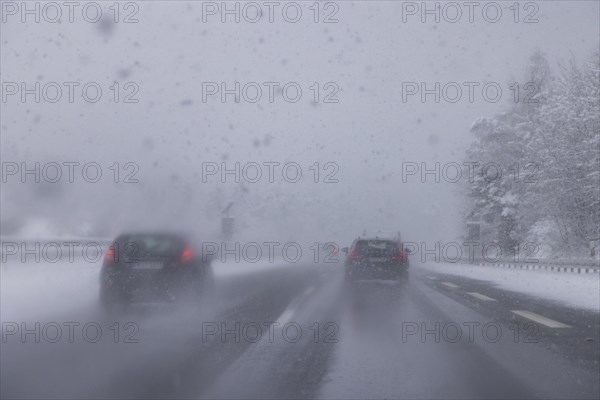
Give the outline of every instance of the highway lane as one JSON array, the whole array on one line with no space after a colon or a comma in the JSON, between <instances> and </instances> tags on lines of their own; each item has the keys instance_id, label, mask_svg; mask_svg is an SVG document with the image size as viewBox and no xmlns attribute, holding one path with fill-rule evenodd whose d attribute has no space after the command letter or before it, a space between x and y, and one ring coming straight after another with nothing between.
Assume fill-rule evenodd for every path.
<instances>
[{"instance_id":1,"label":"highway lane","mask_svg":"<svg viewBox=\"0 0 600 400\"><path fill-rule=\"evenodd\" d=\"M41 324L37 336L31 333L22 338L23 329L13 335L6 335L2 345L2 397L60 397L77 398L161 396L175 393L180 367L199 359L207 368L206 380L210 380L220 364L224 365L252 343L245 341L229 346L227 342L218 340L204 341L202 337L203 324L218 322L240 323L246 320L259 321L276 318L308 280L315 279L319 274L282 266L279 270L257 271L220 277L213 298L204 298L202 304L138 304L107 315L96 302L83 301L80 308L65 307L65 311L53 309L53 313L40 318L40 312L30 313L36 317L16 322L13 312L11 321L3 321L3 328L10 322L25 323L28 330L33 331L36 323ZM55 336L52 324L58 324L62 329L62 338L55 343L51 343ZM73 330L74 341L69 340L68 324L78 324ZM91 286L89 290L96 296L97 287ZM98 340L96 326L103 331ZM83 281L88 278L84 273L78 276ZM87 334L82 330L86 323L89 327ZM9 307L4 299L4 308Z\"/></svg>"},{"instance_id":2,"label":"highway lane","mask_svg":"<svg viewBox=\"0 0 600 400\"><path fill-rule=\"evenodd\" d=\"M501 290L486 282L427 271L414 263L409 281L360 281L345 287L339 265L289 265L218 277L215 294L198 305L138 305L111 315L103 314L95 303L83 302L79 308L47 315L38 321L28 320L28 324L55 322L95 322L103 328L103 337L94 344L76 335L73 344L64 339L49 344L50 327L37 344L30 333L23 344L19 335L8 336L2 344L2 398L13 398L325 398L597 398L599 394L598 373L598 320L593 311L571 308L530 296ZM531 320L512 311L527 311L546 319ZM547 327L548 319L569 327ZM120 336L115 341L115 322Z\"/></svg>"},{"instance_id":3,"label":"highway lane","mask_svg":"<svg viewBox=\"0 0 600 400\"><path fill-rule=\"evenodd\" d=\"M440 274L428 274L424 283L484 315L501 321L512 329L511 334L519 336L524 341L539 343L569 359L574 363L598 370L600 359L600 315L597 310L575 307L556 301L539 299L532 295L501 289L485 281L452 275ZM457 287L449 287L444 283L451 283ZM587 279L599 279L591 276ZM517 326L521 331L516 331Z\"/></svg>"}]
</instances>

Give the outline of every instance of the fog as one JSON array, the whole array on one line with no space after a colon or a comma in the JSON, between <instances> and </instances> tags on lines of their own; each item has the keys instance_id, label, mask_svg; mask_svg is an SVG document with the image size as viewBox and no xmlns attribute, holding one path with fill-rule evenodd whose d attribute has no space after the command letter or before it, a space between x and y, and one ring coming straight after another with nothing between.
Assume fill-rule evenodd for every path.
<instances>
[{"instance_id":1,"label":"fog","mask_svg":"<svg viewBox=\"0 0 600 400\"><path fill-rule=\"evenodd\" d=\"M76 12L73 22L41 23L21 23L19 15L6 15L2 30L3 81L41 85L57 81L64 91L58 102L34 101L34 94L22 103L17 93L3 101L2 152L3 161L100 163L104 177L99 183L89 183L76 176L74 184L48 184L43 194L33 192L25 198L11 195L11 186L21 187L21 179L8 178L3 193L3 220L14 220L10 234L37 219L45 220L51 233L72 234L87 225L93 234L109 236L132 225L147 223L202 226L217 230L221 211L231 200L239 228L310 235L320 232L332 240L350 240L363 230L408 231L413 240L450 240L464 230L460 209L462 199L455 183L402 179L402 163L462 162L464 149L471 139L468 127L478 117L495 115L510 98L509 81L520 80L530 55L536 48L546 53L552 64L586 56L597 43L597 2L549 2L540 7L536 23L514 23L510 14L495 24L487 23L477 11L471 24L465 7L461 23L435 22L433 15L423 24L419 15L403 15L402 5L376 1L340 3L334 23L313 23L313 11L303 7L305 17L298 23L289 23L276 11L270 23L266 14L258 23L241 22L221 23L220 14L211 15L198 3L142 3L135 15L138 23L114 23L110 9L99 23L88 23ZM503 98L497 103L483 101L478 87L473 104L467 100L467 89L458 103L435 103L432 96L423 104L418 95L402 101L402 82L442 82L498 82L503 88ZM267 181L268 166L259 182L236 184L234 174L221 179L218 174L202 179L203 162L232 169L236 163L299 163L303 176L297 184L284 181L280 166L273 183ZM263 97L255 103L235 102L232 94L222 103L219 94L202 99L202 82L226 82L231 90L236 82L257 82L263 90ZM278 91L271 104L265 82L297 82L304 91L298 102L287 102ZM135 162L137 183L109 184L114 177L110 165ZM85 102L80 89L86 82L97 82L104 92L97 103ZM314 172L308 169L318 161L323 176L334 169L323 170L324 163L335 163L334 183L314 182ZM323 103L326 82L337 84L336 103ZM68 103L68 88L61 82L82 82L74 91L74 102ZM135 89L122 87L128 82L137 84L136 103L122 102ZM319 102L314 103L314 91L309 88L316 81L321 87ZM120 82L120 102L115 104L113 82ZM121 167L122 178L134 169ZM135 9L121 10L121 20Z\"/></svg>"},{"instance_id":2,"label":"fog","mask_svg":"<svg viewBox=\"0 0 600 400\"><path fill-rule=\"evenodd\" d=\"M2 397L23 398L597 398L600 328L598 287L600 206L599 13L598 1L438 2L371 1L257 2L143 1L133 2L19 2L0 0L0 119L2 278ZM119 266L116 245L144 242L144 254L125 268L158 269L153 239L121 236L130 232L181 233L186 239L159 255L161 267L190 263L202 270L201 298L157 286L160 300L106 303L105 292L117 286L110 271ZM94 321L106 333L96 347L86 340L30 342L22 325L53 323ZM505 251L495 258L449 259L435 246L468 240ZM487 327L453 341L444 329L453 324L504 328L499 341L489 340ZM222 323L265 326L259 339L230 340ZM135 327L136 345L112 339L113 325ZM368 269L382 263L393 264L392 278L371 276ZM490 183L481 166L497 164L504 176ZM289 323L304 328L298 342L285 337ZM249 261L247 243L257 243L263 255ZM364 260L369 277L359 280L353 267ZM93 243L98 257L79 254L84 243ZM45 253L48 242L63 252L55 261ZM284 249L292 243L303 255L291 261ZM74 257L67 257L67 240L78 242ZM442 340L426 336L442 323ZM274 258L264 252L270 243L278 243ZM427 260L423 250L435 248L437 258ZM195 283L196 276L184 275L182 286ZM369 257L357 250L362 239ZM538 342L528 342L529 326Z\"/></svg>"}]
</instances>

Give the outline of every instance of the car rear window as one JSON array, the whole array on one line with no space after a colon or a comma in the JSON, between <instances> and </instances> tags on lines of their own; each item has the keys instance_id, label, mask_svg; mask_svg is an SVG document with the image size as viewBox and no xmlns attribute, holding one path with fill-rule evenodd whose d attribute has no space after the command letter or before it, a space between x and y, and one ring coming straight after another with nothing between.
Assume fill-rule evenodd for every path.
<instances>
[{"instance_id":1,"label":"car rear window","mask_svg":"<svg viewBox=\"0 0 600 400\"><path fill-rule=\"evenodd\" d=\"M117 240L120 253L127 259L152 258L158 258L171 257L177 255L184 246L182 239L176 236L171 235L151 234L137 234L124 236Z\"/></svg>"},{"instance_id":2,"label":"car rear window","mask_svg":"<svg viewBox=\"0 0 600 400\"><path fill-rule=\"evenodd\" d=\"M370 254L374 253L381 254L389 254L391 255L397 253L397 246L395 242L387 240L361 240L356 243L356 247L357 251L361 254Z\"/></svg>"}]
</instances>

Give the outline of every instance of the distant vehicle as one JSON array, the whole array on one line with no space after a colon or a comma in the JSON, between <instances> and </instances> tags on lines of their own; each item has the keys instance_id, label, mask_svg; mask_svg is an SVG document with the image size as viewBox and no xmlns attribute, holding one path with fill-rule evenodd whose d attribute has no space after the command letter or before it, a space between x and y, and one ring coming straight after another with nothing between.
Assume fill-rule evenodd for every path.
<instances>
[{"instance_id":1,"label":"distant vehicle","mask_svg":"<svg viewBox=\"0 0 600 400\"><path fill-rule=\"evenodd\" d=\"M210 259L203 257L198 249L183 235L168 233L130 233L119 235L106 252L100 275L100 302L107 309L116 304L125 304L145 299L174 301L184 298L199 299L202 294L212 286L213 276Z\"/></svg>"},{"instance_id":2,"label":"distant vehicle","mask_svg":"<svg viewBox=\"0 0 600 400\"><path fill-rule=\"evenodd\" d=\"M408 279L408 274L409 262L407 253L404 249L401 242L395 239L381 238L377 237L367 238L359 238L355 240L350 248L343 248L342 251L347 254L345 261L345 276L347 281L359 279L395 279L393 280Z\"/></svg>"}]
</instances>

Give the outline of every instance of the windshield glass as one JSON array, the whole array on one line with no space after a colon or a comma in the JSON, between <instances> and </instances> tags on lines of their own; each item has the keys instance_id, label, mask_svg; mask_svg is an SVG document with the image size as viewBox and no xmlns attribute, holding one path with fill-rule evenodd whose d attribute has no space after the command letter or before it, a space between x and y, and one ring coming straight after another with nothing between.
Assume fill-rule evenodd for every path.
<instances>
[{"instance_id":1,"label":"windshield glass","mask_svg":"<svg viewBox=\"0 0 600 400\"><path fill-rule=\"evenodd\" d=\"M208 0L0 0L0 399L462 399L600 399L600 1L596 0Z\"/></svg>"}]
</instances>

